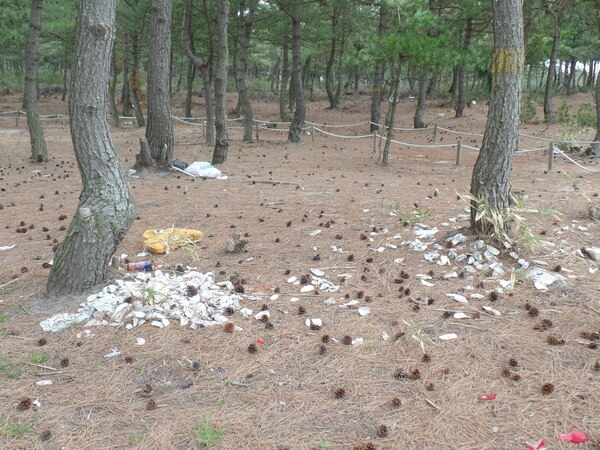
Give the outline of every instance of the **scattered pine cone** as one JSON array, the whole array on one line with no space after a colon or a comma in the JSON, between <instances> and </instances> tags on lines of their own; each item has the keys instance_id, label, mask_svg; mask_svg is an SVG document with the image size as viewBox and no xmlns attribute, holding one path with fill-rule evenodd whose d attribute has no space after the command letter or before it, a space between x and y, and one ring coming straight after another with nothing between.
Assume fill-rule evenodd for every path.
<instances>
[{"instance_id":1,"label":"scattered pine cone","mask_svg":"<svg viewBox=\"0 0 600 450\"><path fill-rule=\"evenodd\" d=\"M327 334L325 334L321 336L321 341L326 344L330 342L330 336Z\"/></svg>"},{"instance_id":2,"label":"scattered pine cone","mask_svg":"<svg viewBox=\"0 0 600 450\"><path fill-rule=\"evenodd\" d=\"M153 388L151 384L145 384L141 391L141 395L144 397L148 397L152 396L153 390Z\"/></svg>"},{"instance_id":3,"label":"scattered pine cone","mask_svg":"<svg viewBox=\"0 0 600 450\"><path fill-rule=\"evenodd\" d=\"M377 430L377 436L381 438L383 438L387 437L389 433L388 428L386 425L383 424L379 426Z\"/></svg>"},{"instance_id":4,"label":"scattered pine cone","mask_svg":"<svg viewBox=\"0 0 600 450\"><path fill-rule=\"evenodd\" d=\"M43 346L47 344L47 340L44 338L40 338L37 342L38 346Z\"/></svg>"},{"instance_id":5,"label":"scattered pine cone","mask_svg":"<svg viewBox=\"0 0 600 450\"><path fill-rule=\"evenodd\" d=\"M348 335L345 335L342 341L344 345L351 345L352 343L352 337Z\"/></svg>"},{"instance_id":6,"label":"scattered pine cone","mask_svg":"<svg viewBox=\"0 0 600 450\"><path fill-rule=\"evenodd\" d=\"M247 348L248 353L253 354L255 354L257 352L257 348L256 344L252 343L253 344L249 344Z\"/></svg>"},{"instance_id":7,"label":"scattered pine cone","mask_svg":"<svg viewBox=\"0 0 600 450\"><path fill-rule=\"evenodd\" d=\"M151 400L148 400L146 407L147 410L153 410L157 409L157 407L156 403L153 399L149 399Z\"/></svg>"},{"instance_id":8,"label":"scattered pine cone","mask_svg":"<svg viewBox=\"0 0 600 450\"><path fill-rule=\"evenodd\" d=\"M553 335L549 335L547 338L547 343L551 345L565 345L565 343L564 339L560 338L559 336Z\"/></svg>"},{"instance_id":9,"label":"scattered pine cone","mask_svg":"<svg viewBox=\"0 0 600 450\"><path fill-rule=\"evenodd\" d=\"M198 290L197 287L190 284L189 283L186 287L186 293L187 297L192 297L198 294Z\"/></svg>"},{"instance_id":10,"label":"scattered pine cone","mask_svg":"<svg viewBox=\"0 0 600 450\"><path fill-rule=\"evenodd\" d=\"M231 322L226 322L223 327L224 331L228 333L233 333L235 328L234 324Z\"/></svg>"},{"instance_id":11,"label":"scattered pine cone","mask_svg":"<svg viewBox=\"0 0 600 450\"><path fill-rule=\"evenodd\" d=\"M131 364L135 361L134 357L130 356L125 356L124 360L126 364Z\"/></svg>"},{"instance_id":12,"label":"scattered pine cone","mask_svg":"<svg viewBox=\"0 0 600 450\"><path fill-rule=\"evenodd\" d=\"M391 403L393 407L397 407L396 408L401 406L401 401L398 397L394 397L393 399L392 397Z\"/></svg>"},{"instance_id":13,"label":"scattered pine cone","mask_svg":"<svg viewBox=\"0 0 600 450\"><path fill-rule=\"evenodd\" d=\"M554 392L554 385L551 383L547 383L543 385L542 384L541 390L543 395L549 395Z\"/></svg>"},{"instance_id":14,"label":"scattered pine cone","mask_svg":"<svg viewBox=\"0 0 600 450\"><path fill-rule=\"evenodd\" d=\"M18 403L17 409L22 410L26 410L30 409L32 405L32 401L31 398L27 397L21 397L19 400L19 405Z\"/></svg>"},{"instance_id":15,"label":"scattered pine cone","mask_svg":"<svg viewBox=\"0 0 600 450\"><path fill-rule=\"evenodd\" d=\"M518 361L514 358L510 358L508 364L510 365L508 366L514 367L518 366Z\"/></svg>"},{"instance_id":16,"label":"scattered pine cone","mask_svg":"<svg viewBox=\"0 0 600 450\"><path fill-rule=\"evenodd\" d=\"M345 388L341 387L335 389L334 395L336 399L340 399L344 398L346 393Z\"/></svg>"},{"instance_id":17,"label":"scattered pine cone","mask_svg":"<svg viewBox=\"0 0 600 450\"><path fill-rule=\"evenodd\" d=\"M299 307L298 305L298 309L297 311L298 315L302 315L306 313L306 308L304 306L300 305Z\"/></svg>"},{"instance_id":18,"label":"scattered pine cone","mask_svg":"<svg viewBox=\"0 0 600 450\"><path fill-rule=\"evenodd\" d=\"M69 366L69 359L67 358L62 358L60 362L60 366L63 368L65 368Z\"/></svg>"}]
</instances>

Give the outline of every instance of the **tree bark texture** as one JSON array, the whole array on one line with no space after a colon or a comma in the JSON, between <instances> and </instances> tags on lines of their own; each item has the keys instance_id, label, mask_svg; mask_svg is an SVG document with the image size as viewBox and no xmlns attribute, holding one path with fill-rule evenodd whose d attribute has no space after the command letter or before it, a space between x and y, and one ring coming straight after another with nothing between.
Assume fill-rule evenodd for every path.
<instances>
[{"instance_id":1,"label":"tree bark texture","mask_svg":"<svg viewBox=\"0 0 600 450\"><path fill-rule=\"evenodd\" d=\"M335 61L337 48L337 35L338 23L340 14L338 5L336 3L333 7L331 22L331 33L332 33L330 45L330 50L326 65L325 84L326 91L329 101L329 109L336 109L338 105L337 100L333 86L334 78L333 69Z\"/></svg>"},{"instance_id":2,"label":"tree bark texture","mask_svg":"<svg viewBox=\"0 0 600 450\"><path fill-rule=\"evenodd\" d=\"M244 130L243 135L243 141L250 142L253 138L253 111L248 96L248 91L246 82L247 76L247 71L248 51L253 27L255 8L256 10L256 0L249 0L248 5L242 4L246 11L240 11L241 23L241 29L239 43L239 57L236 77L237 81L238 99L241 110Z\"/></svg>"},{"instance_id":3,"label":"tree bark texture","mask_svg":"<svg viewBox=\"0 0 600 450\"><path fill-rule=\"evenodd\" d=\"M425 68L423 67L419 76L418 85L417 105L416 108L413 123L415 129L424 128L428 127L424 121L424 117L426 102L426 95L428 86L430 83L430 79L428 74Z\"/></svg>"},{"instance_id":4,"label":"tree bark texture","mask_svg":"<svg viewBox=\"0 0 600 450\"><path fill-rule=\"evenodd\" d=\"M71 119L71 136L83 186L78 207L70 224L63 242L58 245L46 288L47 294L51 296L80 292L103 281L112 256L119 243L127 232L137 212L130 188L109 134L107 119L107 100L111 53L115 32L115 0L81 0L77 28L74 67L72 77L69 104L69 112Z\"/></svg>"},{"instance_id":5,"label":"tree bark texture","mask_svg":"<svg viewBox=\"0 0 600 450\"><path fill-rule=\"evenodd\" d=\"M457 118L464 117L464 111L466 103L466 86L465 79L466 71L464 63L462 61L458 67L458 94L455 117ZM466 55L469 49L473 31L473 19L469 17L466 20L465 32L462 49L463 55Z\"/></svg>"},{"instance_id":6,"label":"tree bark texture","mask_svg":"<svg viewBox=\"0 0 600 450\"><path fill-rule=\"evenodd\" d=\"M138 127L145 127L145 120L141 104L142 95L141 92L141 84L139 67L140 51L138 30L133 30L129 35L129 39L131 40L131 55L132 61L130 73L129 88L130 86L130 97Z\"/></svg>"},{"instance_id":7,"label":"tree bark texture","mask_svg":"<svg viewBox=\"0 0 600 450\"><path fill-rule=\"evenodd\" d=\"M150 7L149 67L147 89L148 106L146 136L152 158L159 169L166 169L170 167L173 156L174 139L171 112L170 62L171 56L171 0L151 0Z\"/></svg>"},{"instance_id":8,"label":"tree bark texture","mask_svg":"<svg viewBox=\"0 0 600 450\"><path fill-rule=\"evenodd\" d=\"M560 20L556 19L554 27L552 48L549 60L548 71L546 82L544 98L544 105L543 109L544 113L544 119L549 122L554 122L556 119L556 114L553 109L553 88L555 83L557 56L560 44L561 26Z\"/></svg>"},{"instance_id":9,"label":"tree bark texture","mask_svg":"<svg viewBox=\"0 0 600 450\"><path fill-rule=\"evenodd\" d=\"M284 29L282 51L282 61L281 84L279 95L279 105L280 119L285 122L289 120L288 111L286 107L286 99L288 95L287 88L288 90L289 76L289 48L288 37L289 35L288 28L287 25Z\"/></svg>"},{"instance_id":10,"label":"tree bark texture","mask_svg":"<svg viewBox=\"0 0 600 450\"><path fill-rule=\"evenodd\" d=\"M26 51L25 70L24 101L24 106L27 113L27 121L30 139L31 151L31 160L37 162L42 162L47 160L47 150L43 128L40 121L38 108L37 97L38 50L41 25L43 0L31 0L30 17Z\"/></svg>"},{"instance_id":11,"label":"tree bark texture","mask_svg":"<svg viewBox=\"0 0 600 450\"><path fill-rule=\"evenodd\" d=\"M186 55L194 65L200 72L203 81L203 85L205 100L205 108L207 117L206 122L206 137L205 142L207 146L215 146L215 122L213 105L212 101L213 97L212 93L210 72L211 58L204 60L196 55L195 52L192 37L192 0L185 0L184 7L183 23L182 27L181 38L182 49ZM212 56L212 49L210 53Z\"/></svg>"},{"instance_id":12,"label":"tree bark texture","mask_svg":"<svg viewBox=\"0 0 600 450\"><path fill-rule=\"evenodd\" d=\"M382 89L384 80L385 66L383 59L378 59L375 64L371 103L370 131L373 132L379 129L379 123L381 116ZM378 35L380 39L384 38L387 31L387 7L382 3L380 7Z\"/></svg>"},{"instance_id":13,"label":"tree bark texture","mask_svg":"<svg viewBox=\"0 0 600 450\"><path fill-rule=\"evenodd\" d=\"M486 127L480 152L473 170L471 184L471 194L475 197L483 199L488 208L503 209L509 205L510 175L514 153L517 147L519 136L521 85L524 61L522 18L522 0L493 0L494 48L492 58L492 89ZM474 232L486 232L481 222L476 221L476 202L471 203L471 227Z\"/></svg>"},{"instance_id":14,"label":"tree bark texture","mask_svg":"<svg viewBox=\"0 0 600 450\"><path fill-rule=\"evenodd\" d=\"M293 66L292 75L293 89L296 105L293 118L290 124L290 128L288 134L288 142L293 143L299 143L301 139L301 135L305 122L306 111L305 96L302 81L301 46L302 41L301 26L301 21L297 16L293 16L292 19L292 68Z\"/></svg>"},{"instance_id":15,"label":"tree bark texture","mask_svg":"<svg viewBox=\"0 0 600 450\"><path fill-rule=\"evenodd\" d=\"M215 122L216 140L212 160L212 164L223 164L227 159L229 141L227 117L227 79L229 58L228 47L228 30L229 0L218 0L218 52L214 83L215 87Z\"/></svg>"}]
</instances>

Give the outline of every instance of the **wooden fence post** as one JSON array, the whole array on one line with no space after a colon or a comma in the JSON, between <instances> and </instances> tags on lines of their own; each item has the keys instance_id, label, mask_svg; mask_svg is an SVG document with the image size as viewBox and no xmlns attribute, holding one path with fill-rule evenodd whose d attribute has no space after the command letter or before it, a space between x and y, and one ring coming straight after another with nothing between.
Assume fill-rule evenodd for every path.
<instances>
[{"instance_id":1,"label":"wooden fence post","mask_svg":"<svg viewBox=\"0 0 600 450\"><path fill-rule=\"evenodd\" d=\"M554 149L554 145L552 141L549 143L549 147L548 154L549 152L548 161L548 171L552 171L553 169L553 161Z\"/></svg>"},{"instance_id":2,"label":"wooden fence post","mask_svg":"<svg viewBox=\"0 0 600 450\"><path fill-rule=\"evenodd\" d=\"M433 139L433 143L435 144L437 143L438 131L438 125L436 124L434 124L434 130Z\"/></svg>"},{"instance_id":3,"label":"wooden fence post","mask_svg":"<svg viewBox=\"0 0 600 450\"><path fill-rule=\"evenodd\" d=\"M374 130L373 135L373 153L376 153L377 143L377 130Z\"/></svg>"},{"instance_id":4,"label":"wooden fence post","mask_svg":"<svg viewBox=\"0 0 600 450\"><path fill-rule=\"evenodd\" d=\"M460 165L461 161L461 151L462 141L459 139L457 142L456 161L455 165L458 166Z\"/></svg>"}]
</instances>

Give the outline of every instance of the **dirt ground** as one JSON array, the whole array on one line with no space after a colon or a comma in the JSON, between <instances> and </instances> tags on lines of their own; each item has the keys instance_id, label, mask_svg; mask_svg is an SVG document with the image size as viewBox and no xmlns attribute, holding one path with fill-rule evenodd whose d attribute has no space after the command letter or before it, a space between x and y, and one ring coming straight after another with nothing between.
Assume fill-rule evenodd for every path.
<instances>
[{"instance_id":1,"label":"dirt ground","mask_svg":"<svg viewBox=\"0 0 600 450\"><path fill-rule=\"evenodd\" d=\"M485 268L468 271L466 262L450 259L447 265L426 261L425 253L467 253L477 238L468 234L467 203L458 197L468 192L475 157L487 117L486 103L476 103L458 120L439 99L429 101L426 120L439 126L434 143L434 129L396 131L394 139L412 145L392 144L389 166L377 165L379 153L368 134L369 96L348 95L338 111L327 111L325 101L308 102L307 119L312 123L300 145L287 144L285 126L259 128L259 139L247 144L233 121L228 161L220 168L228 180L193 179L181 174L137 174L129 178L140 213L117 252L134 256L143 250L142 231L173 226L198 229L206 233L193 254L178 250L151 259L163 268L183 263L225 281L237 276L245 287L244 307L270 309L270 323L235 314L229 318L238 328L228 334L221 325L193 330L174 323L162 329L146 324L135 329L73 326L58 332L44 332L38 323L58 312L75 312L88 295L46 300L43 293L53 246L60 242L75 210L81 186L67 124L59 115L43 121L51 160L45 164L30 163L27 124L10 114L21 103L17 95L0 99L0 248L0 268L0 449L185 449L210 447L224 449L518 449L543 438L548 449L600 449L600 313L598 264L576 251L583 247L600 247L600 225L588 218L588 207L598 203L600 165L579 153L569 153L579 166L557 155L551 171L544 151L518 153L514 160L512 190L526 193L529 205L559 210L561 219L530 213L526 220L550 246L520 250L519 257L565 279L539 291L506 249L497 256L505 274ZM211 160L211 149L203 145L201 126L175 121L175 157L187 162ZM570 135L581 141L592 140L594 131L542 124L522 126L521 149L547 148L548 140ZM126 170L132 166L142 131L124 119L111 135ZM302 293L287 278L307 275L316 267L341 284L338 293ZM425 252L412 249L418 222L438 230ZM416 101L408 97L401 102L396 127L410 129ZM278 121L277 103L256 102L254 108L256 120ZM242 255L224 251L231 233L246 235L249 242ZM41 99L41 114L64 114L67 106L56 99ZM590 441L576 445L556 439L574 429L585 431ZM580 94L563 100L577 106L594 101L589 94ZM452 248L445 239L464 232L469 240ZM306 318L322 319L320 330L305 326ZM411 223L404 227L393 210L410 215ZM454 143L462 139L461 163L457 166ZM174 114L182 114L183 100L175 97ZM463 295L469 303L454 301L447 293ZM114 347L122 352L118 357L104 358ZM356 308L368 306L371 313L361 316ZM125 275L114 269L107 280ZM423 274L430 276L429 287L420 281ZM193 113L203 115L202 99ZM500 316L484 311L483 305L494 309ZM39 380L53 380L51 385L37 385ZM456 339L439 339L454 332Z\"/></svg>"}]
</instances>

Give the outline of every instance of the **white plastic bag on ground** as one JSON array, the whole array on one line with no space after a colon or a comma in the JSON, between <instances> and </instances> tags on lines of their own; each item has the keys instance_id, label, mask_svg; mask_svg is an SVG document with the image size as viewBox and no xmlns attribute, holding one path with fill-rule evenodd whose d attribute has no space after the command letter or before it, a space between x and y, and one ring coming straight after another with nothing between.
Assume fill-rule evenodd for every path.
<instances>
[{"instance_id":1,"label":"white plastic bag on ground","mask_svg":"<svg viewBox=\"0 0 600 450\"><path fill-rule=\"evenodd\" d=\"M212 165L208 162L192 162L184 171L188 173L193 176L199 177L210 178L217 178L221 177L221 171Z\"/></svg>"}]
</instances>

